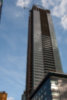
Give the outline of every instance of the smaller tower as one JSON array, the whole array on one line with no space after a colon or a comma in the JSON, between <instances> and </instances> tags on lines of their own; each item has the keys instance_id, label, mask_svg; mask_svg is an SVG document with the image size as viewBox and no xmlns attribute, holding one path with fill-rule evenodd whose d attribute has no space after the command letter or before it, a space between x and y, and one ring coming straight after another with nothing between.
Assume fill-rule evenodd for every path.
<instances>
[{"instance_id":1,"label":"smaller tower","mask_svg":"<svg viewBox=\"0 0 67 100\"><path fill-rule=\"evenodd\" d=\"M7 93L5 92L0 92L0 100L7 100Z\"/></svg>"}]
</instances>

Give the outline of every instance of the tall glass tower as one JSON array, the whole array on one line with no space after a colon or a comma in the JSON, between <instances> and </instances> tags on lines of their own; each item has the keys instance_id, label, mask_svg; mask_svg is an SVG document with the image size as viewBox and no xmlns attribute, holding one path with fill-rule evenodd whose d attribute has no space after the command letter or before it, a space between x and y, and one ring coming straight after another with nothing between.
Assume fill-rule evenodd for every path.
<instances>
[{"instance_id":1,"label":"tall glass tower","mask_svg":"<svg viewBox=\"0 0 67 100\"><path fill-rule=\"evenodd\" d=\"M59 54L56 40L55 35L54 29L52 21L50 12L49 10L45 10L36 6L33 6L32 10L30 12L29 21L29 25L28 40L28 49L27 56L28 54L27 59L27 70L26 85L26 96L28 100L29 97L31 92L33 92L38 86L41 82L48 72L57 72L61 73L63 72L62 70Z\"/></svg>"}]
</instances>

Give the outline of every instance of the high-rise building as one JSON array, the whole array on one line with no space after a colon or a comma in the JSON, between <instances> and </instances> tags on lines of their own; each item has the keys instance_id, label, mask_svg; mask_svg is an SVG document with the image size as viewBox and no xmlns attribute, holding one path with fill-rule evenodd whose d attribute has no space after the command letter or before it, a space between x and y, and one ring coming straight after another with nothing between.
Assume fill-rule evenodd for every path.
<instances>
[{"instance_id":1,"label":"high-rise building","mask_svg":"<svg viewBox=\"0 0 67 100\"><path fill-rule=\"evenodd\" d=\"M0 0L0 18L1 20L1 16L2 10L3 0Z\"/></svg>"},{"instance_id":2,"label":"high-rise building","mask_svg":"<svg viewBox=\"0 0 67 100\"><path fill-rule=\"evenodd\" d=\"M3 92L0 92L0 100L7 100L7 93Z\"/></svg>"},{"instance_id":3,"label":"high-rise building","mask_svg":"<svg viewBox=\"0 0 67 100\"><path fill-rule=\"evenodd\" d=\"M33 6L32 10L30 12L29 21L29 25L28 40L28 50L27 55L28 53L27 60L27 75L26 79L27 77L26 82L26 96L27 100L29 100L30 94L31 93L35 90L47 74L49 72L56 72L63 73L60 60L59 53L56 40L55 35L55 34L52 21L50 12L49 10L45 10L36 6Z\"/></svg>"}]
</instances>

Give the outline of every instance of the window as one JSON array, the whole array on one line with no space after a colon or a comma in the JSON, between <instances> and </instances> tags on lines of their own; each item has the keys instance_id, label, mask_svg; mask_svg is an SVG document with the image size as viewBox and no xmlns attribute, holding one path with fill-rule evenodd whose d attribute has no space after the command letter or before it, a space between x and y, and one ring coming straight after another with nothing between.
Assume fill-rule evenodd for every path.
<instances>
[{"instance_id":1,"label":"window","mask_svg":"<svg viewBox=\"0 0 67 100\"><path fill-rule=\"evenodd\" d=\"M58 90L58 88L57 81L52 80L51 83L51 89Z\"/></svg>"},{"instance_id":2,"label":"window","mask_svg":"<svg viewBox=\"0 0 67 100\"><path fill-rule=\"evenodd\" d=\"M59 92L52 92L52 96L59 96Z\"/></svg>"},{"instance_id":3,"label":"window","mask_svg":"<svg viewBox=\"0 0 67 100\"><path fill-rule=\"evenodd\" d=\"M54 85L51 85L51 89L58 90L58 86Z\"/></svg>"},{"instance_id":4,"label":"window","mask_svg":"<svg viewBox=\"0 0 67 100\"><path fill-rule=\"evenodd\" d=\"M52 100L60 100L58 98L56 99L56 98Z\"/></svg>"}]
</instances>

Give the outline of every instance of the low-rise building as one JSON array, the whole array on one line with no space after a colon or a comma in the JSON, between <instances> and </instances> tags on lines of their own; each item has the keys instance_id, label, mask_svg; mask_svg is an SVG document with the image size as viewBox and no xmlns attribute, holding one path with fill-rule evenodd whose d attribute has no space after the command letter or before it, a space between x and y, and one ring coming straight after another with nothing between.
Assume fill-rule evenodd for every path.
<instances>
[{"instance_id":1,"label":"low-rise building","mask_svg":"<svg viewBox=\"0 0 67 100\"><path fill-rule=\"evenodd\" d=\"M0 100L7 100L7 93L5 92L0 92Z\"/></svg>"},{"instance_id":2,"label":"low-rise building","mask_svg":"<svg viewBox=\"0 0 67 100\"><path fill-rule=\"evenodd\" d=\"M30 99L31 100L67 100L67 75L63 74L55 73L48 73L46 77L45 79L44 77L44 79L34 92L31 94Z\"/></svg>"}]
</instances>

